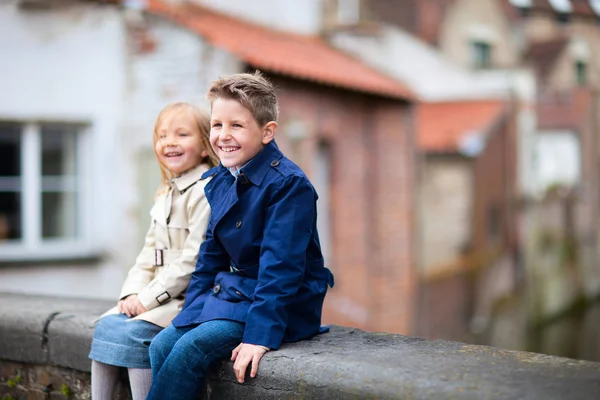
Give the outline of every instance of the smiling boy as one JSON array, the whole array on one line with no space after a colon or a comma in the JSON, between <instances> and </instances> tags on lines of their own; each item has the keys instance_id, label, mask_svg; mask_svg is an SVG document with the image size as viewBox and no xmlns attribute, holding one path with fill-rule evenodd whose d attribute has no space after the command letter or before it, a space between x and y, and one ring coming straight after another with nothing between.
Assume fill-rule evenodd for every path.
<instances>
[{"instance_id":1,"label":"smiling boy","mask_svg":"<svg viewBox=\"0 0 600 400\"><path fill-rule=\"evenodd\" d=\"M328 287L333 285L333 275L324 265L317 231L316 192L302 170L281 153L274 141L277 128L278 105L273 86L257 73L234 75L215 81L207 94L212 106L210 142L222 164L206 173L214 177L205 189L212 211L205 242L201 246L196 268L187 291L183 309L174 322L154 339L150 347L153 383L148 399L195 399L203 388L209 367L215 361L231 355L237 380L243 384L247 368L251 365L250 376L255 378L260 360L266 351L279 349L281 343L307 339L319 333L323 301Z\"/></svg>"}]
</instances>

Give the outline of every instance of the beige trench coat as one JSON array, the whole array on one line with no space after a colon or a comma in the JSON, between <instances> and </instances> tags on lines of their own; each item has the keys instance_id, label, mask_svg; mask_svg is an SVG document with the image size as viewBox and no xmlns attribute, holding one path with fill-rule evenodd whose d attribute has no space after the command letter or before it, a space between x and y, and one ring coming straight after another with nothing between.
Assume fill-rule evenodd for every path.
<instances>
[{"instance_id":1,"label":"beige trench coat","mask_svg":"<svg viewBox=\"0 0 600 400\"><path fill-rule=\"evenodd\" d=\"M132 294L137 294L141 303L147 311L133 318L147 321L163 327L168 326L174 317L181 311L184 301L184 295L195 267L200 246L205 237L210 214L210 207L204 193L204 188L210 179L201 179L202 174L209 169L206 165L200 165L182 176L175 179L169 192L158 196L150 212L151 224L145 239L145 244L134 265L130 270L122 288L119 299L122 299ZM118 313L116 305L100 317Z\"/></svg>"}]
</instances>

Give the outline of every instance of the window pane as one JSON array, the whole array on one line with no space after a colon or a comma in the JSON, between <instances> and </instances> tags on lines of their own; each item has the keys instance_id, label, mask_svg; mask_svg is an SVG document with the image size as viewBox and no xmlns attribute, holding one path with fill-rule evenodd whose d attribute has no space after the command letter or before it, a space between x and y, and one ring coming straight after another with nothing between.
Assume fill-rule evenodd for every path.
<instances>
[{"instance_id":1,"label":"window pane","mask_svg":"<svg viewBox=\"0 0 600 400\"><path fill-rule=\"evenodd\" d=\"M20 163L21 165L21 126L17 124L5 123L0 123L0 177L13 176L19 176L21 172Z\"/></svg>"},{"instance_id":2,"label":"window pane","mask_svg":"<svg viewBox=\"0 0 600 400\"><path fill-rule=\"evenodd\" d=\"M77 237L77 194L69 191L64 193L42 193L42 234L43 238L56 238Z\"/></svg>"},{"instance_id":3,"label":"window pane","mask_svg":"<svg viewBox=\"0 0 600 400\"><path fill-rule=\"evenodd\" d=\"M55 175L76 175L76 140L77 142L76 128L72 126L54 124L52 125L46 125L42 126L42 176Z\"/></svg>"},{"instance_id":4,"label":"window pane","mask_svg":"<svg viewBox=\"0 0 600 400\"><path fill-rule=\"evenodd\" d=\"M478 68L486 68L491 67L491 48L490 44L484 42L476 41L471 43L472 61L474 66Z\"/></svg>"},{"instance_id":5,"label":"window pane","mask_svg":"<svg viewBox=\"0 0 600 400\"><path fill-rule=\"evenodd\" d=\"M20 124L1 122L0 125L0 242L9 239L19 239L22 237L21 228L21 169L21 128Z\"/></svg>"},{"instance_id":6,"label":"window pane","mask_svg":"<svg viewBox=\"0 0 600 400\"><path fill-rule=\"evenodd\" d=\"M42 207L42 235L43 239L52 238L72 238L77 236L78 232L77 216L78 208L78 179L76 166L77 162L77 127L61 124L46 124L41 127Z\"/></svg>"},{"instance_id":7,"label":"window pane","mask_svg":"<svg viewBox=\"0 0 600 400\"><path fill-rule=\"evenodd\" d=\"M19 239L22 237L21 228L21 195L17 192L0 192L0 242L9 239Z\"/></svg>"}]
</instances>

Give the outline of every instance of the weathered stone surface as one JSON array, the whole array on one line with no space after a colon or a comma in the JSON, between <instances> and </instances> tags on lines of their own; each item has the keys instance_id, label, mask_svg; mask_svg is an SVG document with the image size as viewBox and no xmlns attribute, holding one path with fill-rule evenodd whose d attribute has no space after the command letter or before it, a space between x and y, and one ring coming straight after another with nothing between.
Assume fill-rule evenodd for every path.
<instances>
[{"instance_id":1,"label":"weathered stone surface","mask_svg":"<svg viewBox=\"0 0 600 400\"><path fill-rule=\"evenodd\" d=\"M392 334L364 332L356 329L334 326L330 333L321 335L309 341L284 345L280 350L267 353L261 362L258 377L241 386L235 382L231 362L224 362L210 378L207 399L374 399L600 399L600 363L596 363L488 347L441 341L429 341ZM89 322L111 305L107 302L80 301L46 298L33 298L0 294L0 340L5 341L0 346L0 367L9 356L30 363L31 355L27 350L20 354L19 333L25 330L22 326L36 326L42 316L57 313L49 322L44 335L48 354L45 361L62 367L9 364L0 368L8 376L26 373L31 393L39 392L42 381L59 384L65 381L75 394L73 399L87 399L89 395L89 374L77 371L90 369L87 357L92 331ZM5 383L0 383L0 396L7 388ZM54 388L51 395L60 398L58 388ZM13 318L13 314L21 315L18 321Z\"/></svg>"},{"instance_id":2,"label":"weathered stone surface","mask_svg":"<svg viewBox=\"0 0 600 400\"><path fill-rule=\"evenodd\" d=\"M75 369L81 371L90 371L90 361L88 357L94 330L92 322L98 316L87 313L62 313L54 318L48 329L48 356L49 363Z\"/></svg>"},{"instance_id":3,"label":"weathered stone surface","mask_svg":"<svg viewBox=\"0 0 600 400\"><path fill-rule=\"evenodd\" d=\"M495 348L440 341L428 341L397 335L378 333L369 333L354 329L334 326L331 331L312 340L283 346L281 350L267 353L261 362L258 377L243 385L235 383L231 362L225 363L211 382L210 399L246 398L251 399L360 399L367 398L390 399L600 399L600 363L588 362L524 352L510 351Z\"/></svg>"},{"instance_id":4,"label":"weathered stone surface","mask_svg":"<svg viewBox=\"0 0 600 400\"><path fill-rule=\"evenodd\" d=\"M55 364L89 371L89 364L86 368L78 357L67 362L64 356L64 340L55 336L50 337L49 333L63 330L69 325L61 323L65 317L71 316L79 321L75 324L82 325L87 324L110 307L114 303L105 301L84 299L75 299L0 293L0 359L39 364L50 362ZM77 328L70 337L78 337L77 341L71 344L77 346L80 351L86 335L91 331ZM55 342L56 350L47 351L53 347L51 342ZM53 360L49 360L49 353L53 356Z\"/></svg>"}]
</instances>

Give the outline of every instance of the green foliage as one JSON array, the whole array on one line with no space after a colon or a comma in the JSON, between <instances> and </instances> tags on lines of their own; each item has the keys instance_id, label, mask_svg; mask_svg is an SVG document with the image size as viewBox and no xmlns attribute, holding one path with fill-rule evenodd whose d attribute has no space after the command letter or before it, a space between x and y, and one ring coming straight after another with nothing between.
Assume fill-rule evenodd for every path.
<instances>
[{"instance_id":1,"label":"green foliage","mask_svg":"<svg viewBox=\"0 0 600 400\"><path fill-rule=\"evenodd\" d=\"M63 383L61 386L60 391L63 395L69 397L73 395L72 391L67 385Z\"/></svg>"},{"instance_id":2,"label":"green foliage","mask_svg":"<svg viewBox=\"0 0 600 400\"><path fill-rule=\"evenodd\" d=\"M0 400L16 400L10 395L5 395L1 397Z\"/></svg>"},{"instance_id":3,"label":"green foliage","mask_svg":"<svg viewBox=\"0 0 600 400\"><path fill-rule=\"evenodd\" d=\"M22 376L18 375L13 378L9 380L8 379L7 385L8 383L9 388L13 388L17 386L22 380Z\"/></svg>"}]
</instances>

